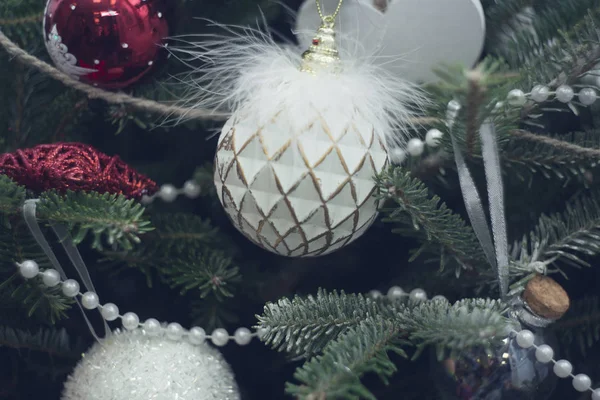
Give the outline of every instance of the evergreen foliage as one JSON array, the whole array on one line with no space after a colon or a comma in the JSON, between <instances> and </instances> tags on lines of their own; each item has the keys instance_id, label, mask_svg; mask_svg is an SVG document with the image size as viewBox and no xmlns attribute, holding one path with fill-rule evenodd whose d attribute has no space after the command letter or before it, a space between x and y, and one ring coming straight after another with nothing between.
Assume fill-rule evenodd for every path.
<instances>
[{"instance_id":1,"label":"evergreen foliage","mask_svg":"<svg viewBox=\"0 0 600 400\"><path fill-rule=\"evenodd\" d=\"M261 339L274 348L293 354L312 356L320 352L297 371L295 376L303 385L288 385L288 392L306 398L374 398L360 382L362 375L368 372L375 372L385 379L395 371L394 365L387 357L386 353L391 351L407 357L404 347L417 347L413 359L417 358L427 346L435 346L440 359L445 356L455 356L465 349L473 347L490 349L499 344L508 334L511 323L507 318L502 316L507 306L495 300L470 299L451 304L443 300L420 302L406 299L397 301L375 300L356 295L319 290L317 296L296 297L292 300L281 299L275 304L267 304L262 315L258 316L259 326L265 331Z\"/></svg>"},{"instance_id":2,"label":"evergreen foliage","mask_svg":"<svg viewBox=\"0 0 600 400\"><path fill-rule=\"evenodd\" d=\"M572 304L566 315L551 328L558 336L565 349L566 354L572 357L576 356L578 352L583 355L587 355L589 350L600 341L600 299L596 296L587 296Z\"/></svg>"},{"instance_id":3,"label":"evergreen foliage","mask_svg":"<svg viewBox=\"0 0 600 400\"><path fill-rule=\"evenodd\" d=\"M539 142L533 142L516 135L505 147L502 157L503 164L511 174L515 174L521 180L530 184L536 177L541 176L549 180L555 180L567 183L571 180L575 180L587 186L591 185L585 174L595 174L598 169L598 156L586 149L600 149L600 137L597 131L575 132L566 135L551 135L545 136L555 140L555 145Z\"/></svg>"},{"instance_id":4,"label":"evergreen foliage","mask_svg":"<svg viewBox=\"0 0 600 400\"><path fill-rule=\"evenodd\" d=\"M299 355L307 355L314 354L320 351L333 339L349 328L357 326L369 316L391 313L393 309L386 307L382 304L360 295L333 292L329 293L320 289L315 297L311 295L304 297L296 296L291 300L284 298L279 300L275 303L269 303L265 306L263 315L257 316L259 322L258 327L266 330L263 340L277 350Z\"/></svg>"},{"instance_id":5,"label":"evergreen foliage","mask_svg":"<svg viewBox=\"0 0 600 400\"><path fill-rule=\"evenodd\" d=\"M569 313L549 328L556 333L574 365L597 365L597 344L600 339L600 305L591 282L600 275L597 268L567 269L562 266L591 267L598 262L600 239L598 106L584 107L575 99L570 103L528 101L524 107L514 107L506 101L510 89L519 88L526 92L539 83L553 90L566 83L578 91L583 75L598 75L600 0L482 0L487 23L485 56L474 69L466 71L462 66L439 66L440 82L426 86L432 98L422 129L413 135L425 139L425 129L436 128L445 133L438 147L426 146L425 153L374 177L385 223L374 228L381 236L363 238L330 258L292 260L266 255L230 229L213 187L213 143L204 140L215 128L205 121L171 125L128 106L99 104L18 63L0 49L0 151L7 152L41 143L82 140L119 155L160 183L180 184L191 176L202 187L202 197L193 201L181 198L169 205L157 199L147 208L120 195L48 191L38 196L37 217L46 236L53 242L50 225L66 225L103 293L144 316L212 328L257 325L263 342L277 351L251 358L241 349L223 352L238 365L241 385L250 398L265 398L264 386L252 387L252 369L263 371L260 380L272 386L287 381L286 394L305 400L396 398L407 390L406 397L424 399L428 368L422 367L424 350L435 349L438 358L455 357L472 348L489 350L505 338L513 323L507 316L508 305L498 300L495 276L472 229L465 220L456 177L450 132L462 149L479 187L483 187L479 126L488 119L495 123L504 171L511 251L511 283L516 291L536 272L553 273L574 298ZM14 375L27 383L50 370L62 380L91 341L72 340L83 332L72 310L73 300L62 295L60 287L46 288L38 277L27 281L18 274L17 263L32 258L43 268L52 268L22 219L22 204L34 194L0 174L0 359L24 358L21 351L49 355L15 367ZM215 30L198 17L243 25L262 18L284 17L289 2L231 2L216 8L206 0L177 0L174 5L173 34L210 34ZM0 30L30 53L48 62L40 27L44 0L3 0L0 4ZM418 279L441 289L456 302L441 300L418 302L405 295L398 299L349 293L369 290L375 285L387 288L392 280L408 288ZM126 91L136 96L168 102L178 97L177 87L163 85L185 68L171 57L154 77ZM402 389L390 389L391 395L381 395L366 377L377 375L389 388L405 375ZM463 105L450 129L445 110L452 99ZM416 373L406 382L406 369L393 376L407 362ZM293 360L301 364L292 375L286 373ZM573 397L572 388L554 398ZM402 251L411 245L414 249L407 258ZM9 387L0 374L0 388ZM136 284L145 277L148 288ZM535 191L547 187L544 196Z\"/></svg>"},{"instance_id":6,"label":"evergreen foliage","mask_svg":"<svg viewBox=\"0 0 600 400\"><path fill-rule=\"evenodd\" d=\"M597 21L600 10L596 4L596 8L580 8L585 13L583 18L569 30L561 30L546 20L544 24L551 28L555 36L551 42L538 41L534 34L521 34L514 43L514 50L504 56L512 67L519 66L521 73L521 84L525 87L532 87L536 84L548 84L552 89L564 84L573 84L582 76L594 68L600 58L600 48L598 44L598 32ZM557 5L557 10L550 11L550 16L561 18L559 9L563 7L571 7L576 2L568 1L561 6ZM586 1L576 3L582 4L590 1Z\"/></svg>"},{"instance_id":7,"label":"evergreen foliage","mask_svg":"<svg viewBox=\"0 0 600 400\"><path fill-rule=\"evenodd\" d=\"M556 260L568 265L578 267L591 265L585 258L597 255L600 251L600 207L592 194L591 196L579 197L568 203L566 209L563 213L551 215L541 215L538 224L523 241L521 248L527 250L532 254L535 250L537 261Z\"/></svg>"},{"instance_id":8,"label":"evergreen foliage","mask_svg":"<svg viewBox=\"0 0 600 400\"><path fill-rule=\"evenodd\" d=\"M508 307L496 300L484 299L466 299L451 305L446 301L438 300L423 303L410 309L400 309L397 318L404 331L408 333L408 338L417 348L414 359L428 346L434 346L437 351L438 359L441 360L446 357L455 357L466 348L481 347L490 350L501 342L508 334L509 320L502 315Z\"/></svg>"},{"instance_id":9,"label":"evergreen foliage","mask_svg":"<svg viewBox=\"0 0 600 400\"><path fill-rule=\"evenodd\" d=\"M161 271L173 287L181 288L181 294L184 294L193 289L198 291L200 298L204 298L211 294L218 298L225 297L233 297L235 285L241 281L238 268L234 266L232 260L220 252L199 252L186 263L179 261L168 266Z\"/></svg>"},{"instance_id":10,"label":"evergreen foliage","mask_svg":"<svg viewBox=\"0 0 600 400\"><path fill-rule=\"evenodd\" d=\"M5 346L14 349L40 352L52 357L70 358L77 361L81 356L81 351L85 349L82 341L70 338L67 332L64 328L58 329L44 328L40 328L35 331L20 330L5 326L0 326L0 346Z\"/></svg>"},{"instance_id":11,"label":"evergreen foliage","mask_svg":"<svg viewBox=\"0 0 600 400\"><path fill-rule=\"evenodd\" d=\"M431 197L425 184L411 176L411 172L400 167L390 169L377 179L381 199L390 198L395 202L394 207L387 207L383 209L386 221L398 224L392 231L399 234L414 236L422 240L422 246L413 254L413 259L425 251L434 255L443 270L448 262L454 262L457 267L455 275L459 276L461 268L468 269L486 268L487 261L473 231L464 221L461 217L454 213L436 196Z\"/></svg>"},{"instance_id":12,"label":"evergreen foliage","mask_svg":"<svg viewBox=\"0 0 600 400\"><path fill-rule=\"evenodd\" d=\"M397 371L395 365L388 356L387 352L393 352L403 356L407 356L400 346L404 342L398 339L399 329L390 321L374 318L368 318L344 333L337 339L329 343L321 355L315 357L298 369L293 377L303 385L289 384L286 387L288 393L298 398L309 399L324 399L333 398L356 399L368 399L375 400L376 398L360 381L361 376L370 372L376 373L387 383L389 377Z\"/></svg>"},{"instance_id":13,"label":"evergreen foliage","mask_svg":"<svg viewBox=\"0 0 600 400\"><path fill-rule=\"evenodd\" d=\"M36 260L41 269L51 268L50 264L25 225L22 221L12 223L12 228L0 227L0 254L2 262L0 264L0 277L4 277L0 283L0 308L11 314L15 314L12 309L16 308L39 322L53 323L66 317L68 311L73 303L72 299L64 296L59 287L49 288L44 285L39 277L29 280L24 280L18 272L17 263L27 260Z\"/></svg>"},{"instance_id":14,"label":"evergreen foliage","mask_svg":"<svg viewBox=\"0 0 600 400\"><path fill-rule=\"evenodd\" d=\"M8 219L4 218L7 216L13 215L18 213L26 197L25 188L18 185L5 175L0 175L0 217L3 222L8 223Z\"/></svg>"},{"instance_id":15,"label":"evergreen foliage","mask_svg":"<svg viewBox=\"0 0 600 400\"><path fill-rule=\"evenodd\" d=\"M140 242L139 235L151 230L150 223L143 214L145 210L141 204L132 199L128 199L121 195L105 193L105 194L68 191L65 196L53 191L49 191L40 195L38 209L39 217L53 223L65 224L71 232L75 245L80 243L90 234L92 238L92 248L102 250L104 242L113 248L117 247L126 250L131 250L135 244Z\"/></svg>"}]
</instances>

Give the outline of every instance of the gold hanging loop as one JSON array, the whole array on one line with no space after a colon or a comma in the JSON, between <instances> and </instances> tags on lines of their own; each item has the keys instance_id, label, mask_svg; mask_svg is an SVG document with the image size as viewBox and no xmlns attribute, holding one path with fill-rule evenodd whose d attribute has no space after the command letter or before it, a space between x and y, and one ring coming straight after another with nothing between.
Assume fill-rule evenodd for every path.
<instances>
[{"instance_id":1,"label":"gold hanging loop","mask_svg":"<svg viewBox=\"0 0 600 400\"><path fill-rule=\"evenodd\" d=\"M341 69L341 65L336 40L336 34L334 28L336 18L340 11L343 0L340 0L333 14L329 15L324 15L320 2L320 0L316 0L317 10L322 22L314 37L313 37L311 46L303 53L302 57L303 61L300 70L309 73L314 74L318 71L325 71L333 73L338 73Z\"/></svg>"},{"instance_id":2,"label":"gold hanging loop","mask_svg":"<svg viewBox=\"0 0 600 400\"><path fill-rule=\"evenodd\" d=\"M316 0L316 5L318 13L323 23L327 23L329 22L333 24L340 11L343 1L344 0L340 0L333 14L329 15L325 15L323 12L322 6L321 5L320 0Z\"/></svg>"}]
</instances>

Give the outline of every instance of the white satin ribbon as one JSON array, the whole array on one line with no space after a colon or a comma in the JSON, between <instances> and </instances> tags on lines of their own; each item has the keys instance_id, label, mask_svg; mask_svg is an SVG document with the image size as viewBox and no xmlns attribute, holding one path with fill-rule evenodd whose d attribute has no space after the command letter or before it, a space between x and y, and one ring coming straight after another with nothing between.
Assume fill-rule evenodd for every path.
<instances>
[{"instance_id":1,"label":"white satin ribbon","mask_svg":"<svg viewBox=\"0 0 600 400\"><path fill-rule=\"evenodd\" d=\"M480 128L479 132L481 139L482 153L486 178L491 224L491 232L477 188L463 156L462 151L455 138L451 135L455 159L464 202L474 231L491 266L496 270L501 299L505 299L508 293L509 275L509 257L504 202L504 194L501 169L494 124L487 120ZM449 128L453 124L449 123Z\"/></svg>"},{"instance_id":2,"label":"white satin ribbon","mask_svg":"<svg viewBox=\"0 0 600 400\"><path fill-rule=\"evenodd\" d=\"M24 219L31 233L54 267L60 274L63 281L68 279L67 275L58 260L40 228L36 215L36 211L38 199L30 199L25 201L22 211ZM52 225L52 227L77 271L86 290L96 292L84 262L79 252L73 242L71 237L65 227L60 225ZM100 340L85 312L85 310L77 297L74 297L92 334L96 340ZM105 337L110 335L111 331L106 321L102 318L104 325L105 333Z\"/></svg>"}]
</instances>

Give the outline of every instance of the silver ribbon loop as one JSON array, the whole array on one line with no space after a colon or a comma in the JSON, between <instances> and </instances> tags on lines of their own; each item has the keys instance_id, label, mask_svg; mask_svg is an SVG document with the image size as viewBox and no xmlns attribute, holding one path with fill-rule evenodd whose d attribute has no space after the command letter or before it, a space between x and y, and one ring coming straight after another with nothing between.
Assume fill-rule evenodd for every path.
<instances>
[{"instance_id":1,"label":"silver ribbon loop","mask_svg":"<svg viewBox=\"0 0 600 400\"><path fill-rule=\"evenodd\" d=\"M509 275L509 268L508 245L504 204L504 194L501 169L494 124L487 120L481 127L479 132L481 139L482 149L489 201L489 207L492 230L487 221L482 202L475 183L469 170L459 145L453 135L451 137L464 203L474 231L491 266L496 270L500 291L500 298L505 299L508 293ZM449 121L450 128L453 121Z\"/></svg>"},{"instance_id":2,"label":"silver ribbon loop","mask_svg":"<svg viewBox=\"0 0 600 400\"><path fill-rule=\"evenodd\" d=\"M29 199L25 201L22 211L24 219L32 235L50 261L53 266L60 274L63 281L69 279L40 228L36 215L36 211L38 199ZM84 286L88 290L96 292L84 262L79 252L73 243L70 236L64 227L57 225L53 225L52 227L62 244L70 259L78 272ZM89 320L81 303L77 297L75 297L76 302L80 309L91 333L97 341L101 341ZM102 318L105 331L105 337L112 333L106 321Z\"/></svg>"}]
</instances>

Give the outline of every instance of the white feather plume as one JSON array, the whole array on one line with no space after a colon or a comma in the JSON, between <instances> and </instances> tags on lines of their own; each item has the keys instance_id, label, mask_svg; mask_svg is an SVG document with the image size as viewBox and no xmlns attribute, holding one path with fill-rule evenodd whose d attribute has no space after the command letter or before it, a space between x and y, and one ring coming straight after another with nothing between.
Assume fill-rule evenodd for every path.
<instances>
[{"instance_id":1,"label":"white feather plume","mask_svg":"<svg viewBox=\"0 0 600 400\"><path fill-rule=\"evenodd\" d=\"M201 108L234 114L241 113L257 118L259 125L268 122L282 110L287 110L292 129L303 129L309 122L305 116L313 114L315 109L320 111L335 110L336 114L350 117L357 111L373 125L375 132L389 148L404 147L409 130L415 126L414 120L427 102L424 92L416 85L390 73L373 63L375 55L357 56L357 52L365 55L365 51L351 51L352 46L346 45L340 48L342 72L335 74L324 71L315 75L300 71L303 49L289 43L279 45L265 29L214 24L224 30L224 34L197 35L174 38L176 46L169 46L171 53L189 66L191 71L177 78L186 89L180 105L191 108ZM353 38L341 37L338 33L338 39L351 42Z\"/></svg>"}]
</instances>

